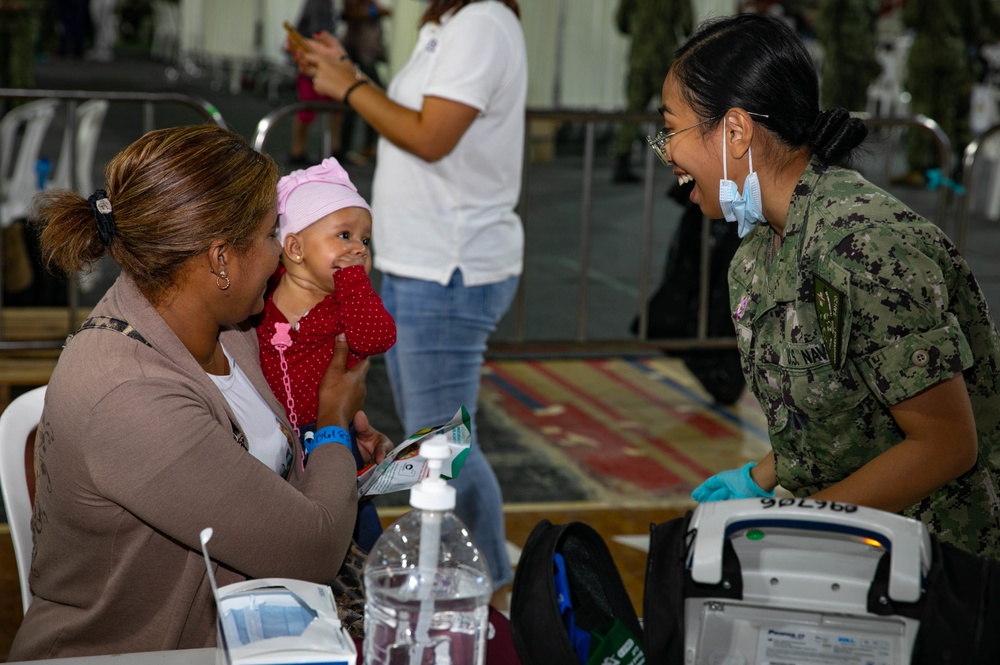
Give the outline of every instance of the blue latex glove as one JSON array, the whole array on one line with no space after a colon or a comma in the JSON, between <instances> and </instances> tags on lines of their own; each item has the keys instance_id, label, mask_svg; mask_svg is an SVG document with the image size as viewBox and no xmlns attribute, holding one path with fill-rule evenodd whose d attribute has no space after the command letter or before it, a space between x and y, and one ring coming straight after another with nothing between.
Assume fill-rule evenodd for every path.
<instances>
[{"instance_id":1,"label":"blue latex glove","mask_svg":"<svg viewBox=\"0 0 1000 665\"><path fill-rule=\"evenodd\" d=\"M734 499L753 498L769 498L774 496L774 491L766 491L754 482L749 472L756 464L751 462L740 468L728 470L714 475L706 480L692 492L691 497L699 503Z\"/></svg>"}]
</instances>

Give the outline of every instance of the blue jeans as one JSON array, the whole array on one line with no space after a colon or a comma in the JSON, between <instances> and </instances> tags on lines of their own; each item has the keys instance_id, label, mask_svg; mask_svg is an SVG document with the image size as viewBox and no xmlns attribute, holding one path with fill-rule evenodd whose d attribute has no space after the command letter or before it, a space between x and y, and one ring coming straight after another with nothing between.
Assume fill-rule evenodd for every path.
<instances>
[{"instance_id":1,"label":"blue jeans","mask_svg":"<svg viewBox=\"0 0 1000 665\"><path fill-rule=\"evenodd\" d=\"M462 404L468 409L472 424L472 446L459 476L450 482L457 490L456 514L470 530L474 541L489 565L494 589L510 583L513 574L506 547L503 505L499 484L491 467L477 444L475 419L484 355L489 337L510 305L517 290L518 277L496 283L472 287L464 287L461 272L456 269L447 287L433 282L383 274L381 294L384 305L396 322L397 342L386 354L387 368L397 413L408 435L424 427L440 425L450 420Z\"/></svg>"}]
</instances>

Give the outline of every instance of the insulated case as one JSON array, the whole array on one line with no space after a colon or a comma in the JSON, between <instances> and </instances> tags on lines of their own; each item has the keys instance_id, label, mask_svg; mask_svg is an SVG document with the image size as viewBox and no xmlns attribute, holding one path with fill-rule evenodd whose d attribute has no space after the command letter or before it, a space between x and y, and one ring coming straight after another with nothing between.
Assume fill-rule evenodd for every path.
<instances>
[{"instance_id":1,"label":"insulated case","mask_svg":"<svg viewBox=\"0 0 1000 665\"><path fill-rule=\"evenodd\" d=\"M686 524L684 543L683 627L683 659L684 665L901 665L910 663L919 624L917 619L880 612L895 603L912 605L921 599L924 578L932 561L931 539L923 523L894 514L830 501L785 498L736 500L700 504ZM652 565L647 573L646 610L656 603L658 577ZM647 614L647 656L655 663L657 650L649 630L655 618ZM664 551L656 556L667 566L677 558ZM665 662L678 662L664 652ZM658 535L653 527L653 550Z\"/></svg>"}]
</instances>

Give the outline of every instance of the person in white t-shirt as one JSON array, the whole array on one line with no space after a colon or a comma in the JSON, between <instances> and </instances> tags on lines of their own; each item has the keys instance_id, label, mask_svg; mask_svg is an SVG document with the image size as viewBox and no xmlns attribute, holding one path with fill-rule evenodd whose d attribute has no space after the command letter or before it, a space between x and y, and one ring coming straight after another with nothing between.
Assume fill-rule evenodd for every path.
<instances>
[{"instance_id":1,"label":"person in white t-shirt","mask_svg":"<svg viewBox=\"0 0 1000 665\"><path fill-rule=\"evenodd\" d=\"M311 41L312 52L294 54L302 72L312 76L317 90L350 106L380 134L372 200L373 215L380 221L373 229L374 266L383 274L381 298L397 323L397 344L386 357L397 410L407 432L446 422L463 403L474 419L487 340L514 298L523 264L523 228L515 209L520 195L527 84L526 50L516 0L430 0L422 19L419 37L409 60L384 93L354 68L341 45L328 34ZM474 445L459 477L452 481L459 493L457 510L489 564L495 590L500 591L514 577L506 551L500 485L479 447ZM494 594L494 604L504 606L505 594Z\"/></svg>"}]
</instances>

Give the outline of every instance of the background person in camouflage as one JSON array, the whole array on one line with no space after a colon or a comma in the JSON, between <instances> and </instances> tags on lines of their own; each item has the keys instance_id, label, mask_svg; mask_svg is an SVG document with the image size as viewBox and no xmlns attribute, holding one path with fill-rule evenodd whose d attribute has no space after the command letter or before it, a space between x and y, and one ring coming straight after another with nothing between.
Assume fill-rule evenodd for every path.
<instances>
[{"instance_id":1,"label":"background person in camouflage","mask_svg":"<svg viewBox=\"0 0 1000 665\"><path fill-rule=\"evenodd\" d=\"M823 108L844 108L854 111L864 111L867 106L867 87L880 71L875 57L876 47L876 26L881 0L819 0L814 26L817 38L824 50L821 83L821 102Z\"/></svg>"},{"instance_id":2,"label":"background person in camouflage","mask_svg":"<svg viewBox=\"0 0 1000 665\"><path fill-rule=\"evenodd\" d=\"M725 162L729 178L741 183L756 166L760 198L747 203L741 226L746 234L730 266L730 300L745 377L766 413L772 450L762 462L715 475L692 493L697 501L770 495L779 483L796 495L864 505L920 518L941 538L975 553L1000 557L1000 343L979 286L961 256L942 232L854 172L835 166L866 138L866 125L841 108L820 113L817 75L801 42L782 20L759 14L743 14L706 24L679 52L663 86L665 132L677 132L663 142L665 156L680 179L694 178L693 198L710 219L723 215L719 184Z\"/></svg>"},{"instance_id":3,"label":"background person in camouflage","mask_svg":"<svg viewBox=\"0 0 1000 665\"><path fill-rule=\"evenodd\" d=\"M949 138L956 160L971 138L969 124L971 89L977 77L979 45L1000 38L997 26L998 12L996 0L907 0L903 10L904 25L914 32L914 41L908 57L906 87L911 96L912 113L922 114L935 120ZM942 167L933 139L925 132L910 131L907 145L910 173L903 179L910 184L923 184L926 180L925 170Z\"/></svg>"},{"instance_id":4,"label":"background person in camouflage","mask_svg":"<svg viewBox=\"0 0 1000 665\"><path fill-rule=\"evenodd\" d=\"M627 112L641 112L647 110L651 102L659 93L669 62L664 56L671 53L693 29L693 13L690 0L621 0L616 15L616 23L622 33L631 37L626 84ZM632 172L630 161L633 142L639 137L635 124L623 124L618 127L615 145L615 164L612 181L616 183L638 182L639 178Z\"/></svg>"},{"instance_id":5,"label":"background person in camouflage","mask_svg":"<svg viewBox=\"0 0 1000 665\"><path fill-rule=\"evenodd\" d=\"M19 88L35 88L35 69L36 49L40 28L41 0L0 0L0 87Z\"/></svg>"}]
</instances>

